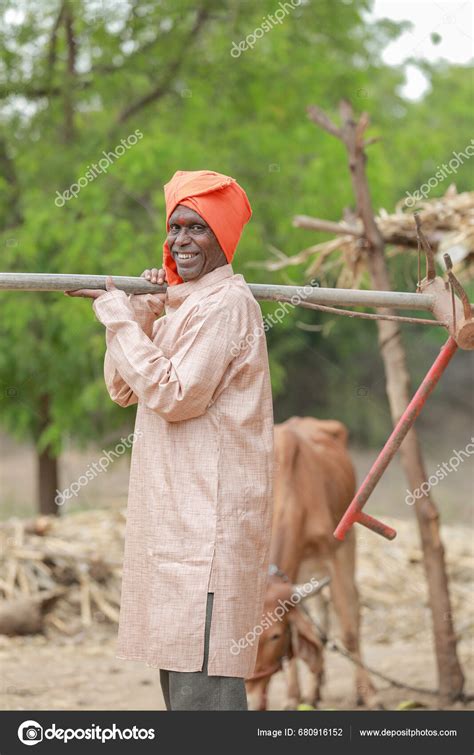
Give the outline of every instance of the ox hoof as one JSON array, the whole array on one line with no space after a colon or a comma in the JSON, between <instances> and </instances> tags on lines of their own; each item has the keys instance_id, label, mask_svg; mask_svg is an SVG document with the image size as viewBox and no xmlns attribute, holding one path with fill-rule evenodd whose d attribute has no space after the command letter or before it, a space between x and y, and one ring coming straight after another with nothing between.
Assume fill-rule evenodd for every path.
<instances>
[{"instance_id":1,"label":"ox hoof","mask_svg":"<svg viewBox=\"0 0 474 755\"><path fill-rule=\"evenodd\" d=\"M370 693L362 694L357 695L356 700L356 706L362 706L368 708L372 710L384 710L385 708L375 691Z\"/></svg>"}]
</instances>

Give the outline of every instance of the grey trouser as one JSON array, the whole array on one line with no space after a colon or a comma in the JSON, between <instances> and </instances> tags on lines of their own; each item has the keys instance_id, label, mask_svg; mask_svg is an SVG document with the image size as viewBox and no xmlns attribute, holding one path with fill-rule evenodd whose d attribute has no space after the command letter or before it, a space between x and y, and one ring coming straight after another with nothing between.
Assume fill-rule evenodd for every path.
<instances>
[{"instance_id":1,"label":"grey trouser","mask_svg":"<svg viewBox=\"0 0 474 755\"><path fill-rule=\"evenodd\" d=\"M160 681L167 710L248 710L244 679L238 677L216 676L208 676L207 672L210 628L214 593L208 593L206 612L204 657L203 670L195 672L179 672L160 669Z\"/></svg>"}]
</instances>

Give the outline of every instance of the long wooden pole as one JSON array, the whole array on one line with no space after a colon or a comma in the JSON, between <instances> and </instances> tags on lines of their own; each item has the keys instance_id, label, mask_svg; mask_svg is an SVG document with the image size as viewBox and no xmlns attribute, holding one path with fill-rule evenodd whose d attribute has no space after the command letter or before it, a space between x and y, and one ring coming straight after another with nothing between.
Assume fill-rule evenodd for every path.
<instances>
[{"instance_id":1,"label":"long wooden pole","mask_svg":"<svg viewBox=\"0 0 474 755\"><path fill-rule=\"evenodd\" d=\"M328 288L309 286L291 286L249 283L249 287L256 299L263 301L281 301L291 303L306 302L325 305L361 306L432 311L435 305L435 298L432 294ZM96 275L28 273L0 273L0 290L33 291L64 291L82 288L105 289L106 275ZM114 285L128 293L158 293L166 291L167 285L154 284L141 277L113 276Z\"/></svg>"}]
</instances>

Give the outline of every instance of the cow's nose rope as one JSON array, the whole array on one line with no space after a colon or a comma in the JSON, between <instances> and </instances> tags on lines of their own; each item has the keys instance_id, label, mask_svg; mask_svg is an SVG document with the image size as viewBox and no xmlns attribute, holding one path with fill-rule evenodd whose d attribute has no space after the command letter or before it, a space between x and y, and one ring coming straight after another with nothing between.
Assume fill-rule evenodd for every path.
<instances>
[{"instance_id":1,"label":"cow's nose rope","mask_svg":"<svg viewBox=\"0 0 474 755\"><path fill-rule=\"evenodd\" d=\"M316 629L320 640L324 646L328 642L328 638L325 632L322 628L311 615L304 605L305 604L300 603L300 607L310 620L313 625ZM269 576L278 576L284 581L289 583L290 581L288 575L284 572L275 564L270 564L269 569Z\"/></svg>"}]
</instances>

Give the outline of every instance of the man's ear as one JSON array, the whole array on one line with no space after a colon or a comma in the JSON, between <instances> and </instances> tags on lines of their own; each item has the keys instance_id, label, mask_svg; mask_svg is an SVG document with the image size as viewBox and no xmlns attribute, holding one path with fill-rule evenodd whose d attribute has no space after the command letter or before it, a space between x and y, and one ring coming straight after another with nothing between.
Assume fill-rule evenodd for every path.
<instances>
[{"instance_id":1,"label":"man's ear","mask_svg":"<svg viewBox=\"0 0 474 755\"><path fill-rule=\"evenodd\" d=\"M323 664L323 644L316 632L307 616L296 606L289 613L289 617L291 632L291 657L296 656L305 661L313 673L317 674L321 672Z\"/></svg>"}]
</instances>

